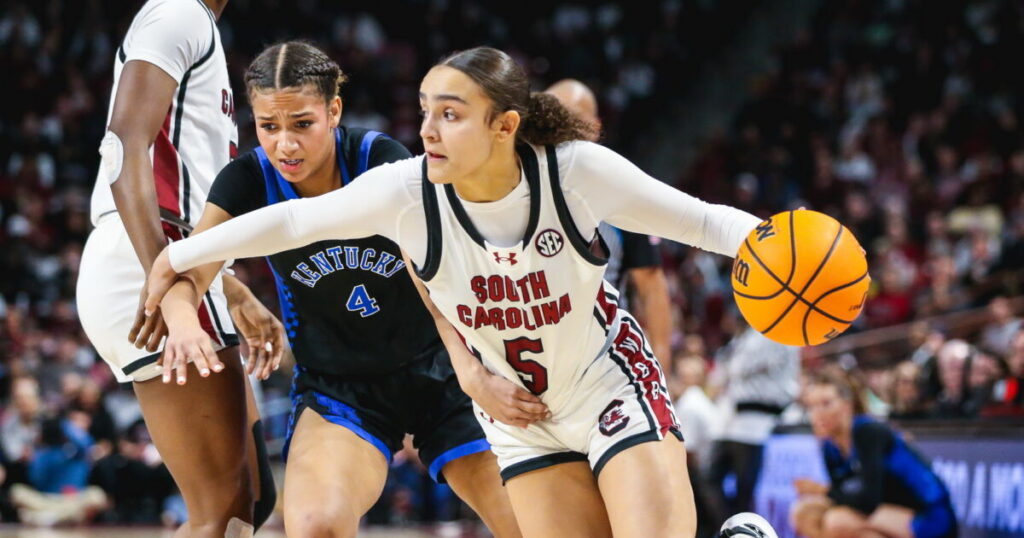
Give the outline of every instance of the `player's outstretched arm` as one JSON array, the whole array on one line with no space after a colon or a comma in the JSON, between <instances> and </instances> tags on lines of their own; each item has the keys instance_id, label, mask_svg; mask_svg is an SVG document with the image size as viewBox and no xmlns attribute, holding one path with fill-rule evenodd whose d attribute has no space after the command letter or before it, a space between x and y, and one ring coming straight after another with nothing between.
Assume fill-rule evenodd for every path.
<instances>
[{"instance_id":1,"label":"player's outstretched arm","mask_svg":"<svg viewBox=\"0 0 1024 538\"><path fill-rule=\"evenodd\" d=\"M410 276L425 305L432 316L441 338L449 355L462 389L472 399L491 417L505 424L524 428L534 422L548 418L551 414L544 403L536 396L505 379L487 371L476 357L472 355L456 330L434 305L425 287L413 270L413 265L407 254L403 251L403 258Z\"/></svg>"},{"instance_id":2,"label":"player's outstretched arm","mask_svg":"<svg viewBox=\"0 0 1024 538\"><path fill-rule=\"evenodd\" d=\"M746 212L729 206L708 203L680 191L650 176L628 160L609 149L596 144L577 143L571 172L563 183L568 199L576 197L582 199L597 222L589 223L595 226L601 221L605 221L624 230L661 237L731 257L735 256L748 233L760 223L760 219Z\"/></svg>"}]
</instances>

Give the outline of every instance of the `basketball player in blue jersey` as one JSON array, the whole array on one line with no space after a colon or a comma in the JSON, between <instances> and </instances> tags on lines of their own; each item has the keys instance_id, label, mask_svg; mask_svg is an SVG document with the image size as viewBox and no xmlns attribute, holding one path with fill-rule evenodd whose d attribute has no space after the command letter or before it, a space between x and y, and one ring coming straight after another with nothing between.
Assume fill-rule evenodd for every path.
<instances>
[{"instance_id":1,"label":"basketball player in blue jersey","mask_svg":"<svg viewBox=\"0 0 1024 538\"><path fill-rule=\"evenodd\" d=\"M734 208L704 203L658 181L607 148L587 141L593 130L546 94L531 94L525 73L506 53L482 46L449 56L430 70L420 84L421 131L426 154L373 168L345 187L318 197L287 201L236 218L168 247L153 264L145 310L178 308L169 292L210 280L225 259L266 255L333 238L381 235L398 243L409 257L443 321L442 337L452 351L463 341L476 354L451 352L461 385L475 387L495 376L539 396L552 415L522 426L505 423L477 405L477 416L496 455L520 529L525 536L578 537L693 537L696 524L685 454L661 369L635 319L617 305L618 293L603 280L606 259L594 251L597 226L602 220L631 231L656 235L733 257L759 219ZM191 359L207 368L218 362L206 339L198 338L164 357L175 368Z\"/></svg>"},{"instance_id":2,"label":"basketball player in blue jersey","mask_svg":"<svg viewBox=\"0 0 1024 538\"><path fill-rule=\"evenodd\" d=\"M432 478L446 483L472 507L499 538L520 535L492 453L474 414L469 397L463 393L435 326L410 280L398 246L388 238L373 236L360 239L319 241L267 257L278 285L284 321L297 363L292 397L294 405L285 450L287 462L284 495L285 528L290 536L355 536L360 519L381 495L391 458L408 432ZM342 188L366 169L410 157L405 147L380 133L340 125L342 106L338 88L345 78L337 64L312 45L293 41L268 47L249 66L245 78L261 146L226 165L214 182L197 232L281 201L317 196ZM169 328L168 348L176 349L209 342L193 308L208 284L208 280L193 287L180 286L180 300L163 312ZM541 408L540 400L522 391Z\"/></svg>"},{"instance_id":3,"label":"basketball player in blue jersey","mask_svg":"<svg viewBox=\"0 0 1024 538\"><path fill-rule=\"evenodd\" d=\"M91 199L92 229L83 251L76 292L78 314L87 337L120 382L132 382L149 431L158 450L183 495L189 517L176 536L214 537L250 535L270 514L276 499L255 402L238 357L236 329L250 340L284 329L242 283L229 276L219 277L192 311L224 360L222 372L185 387L158 382L164 328L160 314L149 317L144 327L133 328L148 270L166 243L187 237L198 218L213 179L236 152L237 130L225 55L216 21L226 7L227 0L149 0L137 12L113 59L113 81L106 133L99 145L101 160Z\"/></svg>"},{"instance_id":4,"label":"basketball player in blue jersey","mask_svg":"<svg viewBox=\"0 0 1024 538\"><path fill-rule=\"evenodd\" d=\"M953 538L959 535L955 513L948 490L926 460L896 431L866 414L863 388L857 379L837 368L826 368L812 374L804 400L814 433L821 441L824 460L831 484L823 484L799 478L794 485L801 498L791 509L797 533L810 538Z\"/></svg>"}]
</instances>

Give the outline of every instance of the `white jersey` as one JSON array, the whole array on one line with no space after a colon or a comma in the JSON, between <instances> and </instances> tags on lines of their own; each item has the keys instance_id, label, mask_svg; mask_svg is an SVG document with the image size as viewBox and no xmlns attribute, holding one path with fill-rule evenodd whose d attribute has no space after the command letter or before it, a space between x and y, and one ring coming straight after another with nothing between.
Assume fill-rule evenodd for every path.
<instances>
[{"instance_id":1,"label":"white jersey","mask_svg":"<svg viewBox=\"0 0 1024 538\"><path fill-rule=\"evenodd\" d=\"M476 229L451 185L425 184L424 205L427 209L428 252L420 275L440 311L449 319L471 346L481 354L487 367L507 378L520 381L529 391L542 396L554 412L572 393L572 385L607 344L609 328L616 316L617 292L603 278L607 260L591 252L589 240L585 239L572 221L559 182L555 149L525 147L519 152L531 199L527 228L521 241L509 247L499 247L487 241Z\"/></svg>"},{"instance_id":2,"label":"white jersey","mask_svg":"<svg viewBox=\"0 0 1024 538\"><path fill-rule=\"evenodd\" d=\"M237 133L233 100L224 53L214 15L200 0L149 0L135 17L115 57L114 79L107 119L109 123L121 73L125 64L133 60L145 61L157 66L177 81L178 85L162 126L150 150L159 207L192 226L198 222L210 187L216 175L237 153ZM116 210L110 186L104 177L96 180L91 201L91 221L96 226L100 216Z\"/></svg>"}]
</instances>

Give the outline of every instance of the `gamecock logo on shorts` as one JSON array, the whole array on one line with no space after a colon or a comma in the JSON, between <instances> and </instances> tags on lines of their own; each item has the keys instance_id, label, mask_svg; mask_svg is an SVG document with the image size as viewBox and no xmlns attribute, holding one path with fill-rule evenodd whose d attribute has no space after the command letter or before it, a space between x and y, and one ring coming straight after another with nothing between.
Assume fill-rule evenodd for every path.
<instances>
[{"instance_id":1,"label":"gamecock logo on shorts","mask_svg":"<svg viewBox=\"0 0 1024 538\"><path fill-rule=\"evenodd\" d=\"M539 253L546 257L553 257L561 251L564 245L564 240L562 236L558 231L551 229L547 229L538 234L535 241L535 245Z\"/></svg>"},{"instance_id":2,"label":"gamecock logo on shorts","mask_svg":"<svg viewBox=\"0 0 1024 538\"><path fill-rule=\"evenodd\" d=\"M616 399L611 402L602 413L599 422L599 429L602 434L609 437L625 428L629 421L629 417L620 409L624 401Z\"/></svg>"}]
</instances>

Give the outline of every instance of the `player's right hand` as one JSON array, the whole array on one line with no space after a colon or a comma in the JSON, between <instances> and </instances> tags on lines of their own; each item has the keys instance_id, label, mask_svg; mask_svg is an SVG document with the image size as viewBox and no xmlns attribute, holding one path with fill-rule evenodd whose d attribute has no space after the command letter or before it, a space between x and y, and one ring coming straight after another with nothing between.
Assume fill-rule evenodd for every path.
<instances>
[{"instance_id":1,"label":"player's right hand","mask_svg":"<svg viewBox=\"0 0 1024 538\"><path fill-rule=\"evenodd\" d=\"M163 352L157 362L162 368L162 383L170 383L173 374L178 385L184 385L187 380L187 371L189 359L193 362L196 368L203 377L209 376L211 372L220 372L224 368L212 346L210 337L197 322L177 327L172 324Z\"/></svg>"},{"instance_id":2,"label":"player's right hand","mask_svg":"<svg viewBox=\"0 0 1024 538\"><path fill-rule=\"evenodd\" d=\"M489 415L498 421L507 425L525 428L535 422L550 418L551 414L548 408L538 397L499 375L495 375L487 372L465 392Z\"/></svg>"}]
</instances>

